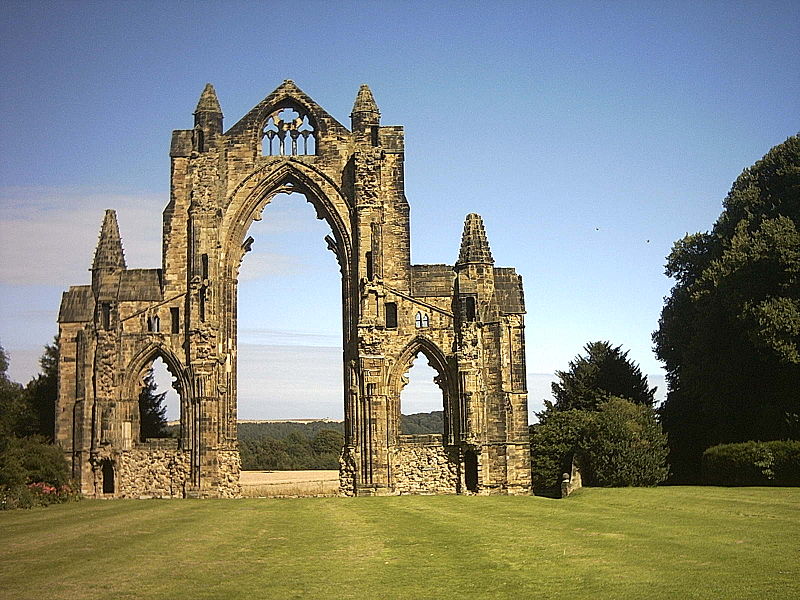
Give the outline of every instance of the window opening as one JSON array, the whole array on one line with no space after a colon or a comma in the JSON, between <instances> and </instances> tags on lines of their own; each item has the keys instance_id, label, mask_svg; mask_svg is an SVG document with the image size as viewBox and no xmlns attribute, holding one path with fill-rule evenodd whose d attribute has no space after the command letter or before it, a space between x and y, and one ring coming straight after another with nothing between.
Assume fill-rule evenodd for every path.
<instances>
[{"instance_id":1,"label":"window opening","mask_svg":"<svg viewBox=\"0 0 800 600\"><path fill-rule=\"evenodd\" d=\"M387 302L385 305L385 324L387 328L394 329L398 327L398 319L397 304L393 302Z\"/></svg>"},{"instance_id":2,"label":"window opening","mask_svg":"<svg viewBox=\"0 0 800 600\"><path fill-rule=\"evenodd\" d=\"M281 107L270 114L264 126L262 133L262 156L281 156L312 155L316 154L316 132L308 114L292 107Z\"/></svg>"},{"instance_id":3,"label":"window opening","mask_svg":"<svg viewBox=\"0 0 800 600\"><path fill-rule=\"evenodd\" d=\"M197 128L194 130L195 138L195 149L199 152L204 152L204 134L203 129Z\"/></svg>"},{"instance_id":4,"label":"window opening","mask_svg":"<svg viewBox=\"0 0 800 600\"><path fill-rule=\"evenodd\" d=\"M160 331L160 320L157 315L153 315L147 318L147 323L148 331L151 332L156 332L156 333Z\"/></svg>"},{"instance_id":5,"label":"window opening","mask_svg":"<svg viewBox=\"0 0 800 600\"><path fill-rule=\"evenodd\" d=\"M417 311L415 318L415 324L416 328L425 328L429 327L429 318L428 314L421 311Z\"/></svg>"},{"instance_id":6,"label":"window opening","mask_svg":"<svg viewBox=\"0 0 800 600\"><path fill-rule=\"evenodd\" d=\"M204 280L208 279L209 267L208 254L202 254L201 261L201 278Z\"/></svg>"},{"instance_id":7,"label":"window opening","mask_svg":"<svg viewBox=\"0 0 800 600\"><path fill-rule=\"evenodd\" d=\"M465 300L465 305L466 321L472 322L476 320L476 306L474 297L467 297Z\"/></svg>"},{"instance_id":8,"label":"window opening","mask_svg":"<svg viewBox=\"0 0 800 600\"><path fill-rule=\"evenodd\" d=\"M140 426L139 438L142 442L149 438L164 438L179 437L179 427L181 407L180 393L176 386L177 378L172 374L164 361L161 357L157 357L145 371L139 396Z\"/></svg>"},{"instance_id":9,"label":"window opening","mask_svg":"<svg viewBox=\"0 0 800 600\"><path fill-rule=\"evenodd\" d=\"M438 384L439 380L439 375L436 369L432 367L424 353L420 352L413 358L409 370L403 375L400 402L400 410L401 414L399 428L401 435L425 434L442 434L444 430L444 400L442 391Z\"/></svg>"},{"instance_id":10,"label":"window opening","mask_svg":"<svg viewBox=\"0 0 800 600\"><path fill-rule=\"evenodd\" d=\"M103 303L101 306L101 325L102 329L106 330L110 330L110 315L111 309L109 303Z\"/></svg>"},{"instance_id":11,"label":"window opening","mask_svg":"<svg viewBox=\"0 0 800 600\"><path fill-rule=\"evenodd\" d=\"M379 130L377 126L371 126L371 142L372 146L377 147L379 144Z\"/></svg>"},{"instance_id":12,"label":"window opening","mask_svg":"<svg viewBox=\"0 0 800 600\"><path fill-rule=\"evenodd\" d=\"M365 254L366 268L366 276L368 281L372 281L374 277L374 273L373 254L370 250Z\"/></svg>"},{"instance_id":13,"label":"window opening","mask_svg":"<svg viewBox=\"0 0 800 600\"><path fill-rule=\"evenodd\" d=\"M180 309L177 307L170 308L171 324L171 333L176 334L180 333Z\"/></svg>"}]
</instances>

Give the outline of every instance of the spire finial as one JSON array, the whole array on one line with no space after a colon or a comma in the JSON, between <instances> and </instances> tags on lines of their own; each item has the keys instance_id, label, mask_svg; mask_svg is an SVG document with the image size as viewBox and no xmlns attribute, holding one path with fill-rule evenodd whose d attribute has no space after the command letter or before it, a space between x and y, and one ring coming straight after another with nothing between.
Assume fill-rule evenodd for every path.
<instances>
[{"instance_id":1,"label":"spire finial","mask_svg":"<svg viewBox=\"0 0 800 600\"><path fill-rule=\"evenodd\" d=\"M195 115L201 112L222 114L222 110L217 97L214 86L210 83L207 83L201 95L195 111Z\"/></svg>"},{"instance_id":2,"label":"spire finial","mask_svg":"<svg viewBox=\"0 0 800 600\"><path fill-rule=\"evenodd\" d=\"M361 112L373 112L379 115L380 113L371 90L367 84L362 84L358 92L353 108L351 116Z\"/></svg>"},{"instance_id":3,"label":"spire finial","mask_svg":"<svg viewBox=\"0 0 800 600\"><path fill-rule=\"evenodd\" d=\"M126 269L125 259L115 211L111 209L106 209L105 214L94 258L92 269L111 268Z\"/></svg>"},{"instance_id":4,"label":"spire finial","mask_svg":"<svg viewBox=\"0 0 800 600\"><path fill-rule=\"evenodd\" d=\"M484 228L482 218L477 213L470 213L466 218L463 231L460 252L456 265L460 265L469 263L488 264L493 264L494 262Z\"/></svg>"}]
</instances>

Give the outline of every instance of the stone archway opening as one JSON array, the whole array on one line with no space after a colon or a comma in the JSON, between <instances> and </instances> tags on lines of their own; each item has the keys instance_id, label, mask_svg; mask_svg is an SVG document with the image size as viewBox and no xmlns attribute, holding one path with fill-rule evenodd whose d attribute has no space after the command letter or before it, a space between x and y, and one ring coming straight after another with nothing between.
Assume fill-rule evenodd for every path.
<instances>
[{"instance_id":1,"label":"stone archway opening","mask_svg":"<svg viewBox=\"0 0 800 600\"><path fill-rule=\"evenodd\" d=\"M435 380L440 374L421 350L411 360L410 368L403 377L404 385L400 395L400 419L399 430L401 436L421 434L444 434L444 417L445 399L442 390Z\"/></svg>"},{"instance_id":2,"label":"stone archway opening","mask_svg":"<svg viewBox=\"0 0 800 600\"><path fill-rule=\"evenodd\" d=\"M336 256L326 248L326 242L333 234L327 221L320 218L306 196L299 192L276 194L267 200L246 232L247 249L238 272L237 309L237 410L243 491L245 495L285 495L291 487L293 495L315 495L327 485L318 482L338 481L338 461L343 441L342 314L342 280ZM328 446L338 440L338 446L333 453Z\"/></svg>"},{"instance_id":3,"label":"stone archway opening","mask_svg":"<svg viewBox=\"0 0 800 600\"><path fill-rule=\"evenodd\" d=\"M152 360L147 361L141 371L138 380L138 414L139 431L136 437L139 443L145 443L151 440L169 439L180 440L182 429L182 407L183 403L177 374L173 373L170 367L163 357L156 353Z\"/></svg>"},{"instance_id":4,"label":"stone archway opening","mask_svg":"<svg viewBox=\"0 0 800 600\"><path fill-rule=\"evenodd\" d=\"M301 193L275 195L246 233L251 241L239 271L237 299L238 377L238 418L243 419L301 419L315 418L342 419L342 331L341 276L335 256L325 248L325 238L332 235L327 221L314 219L314 209Z\"/></svg>"}]
</instances>

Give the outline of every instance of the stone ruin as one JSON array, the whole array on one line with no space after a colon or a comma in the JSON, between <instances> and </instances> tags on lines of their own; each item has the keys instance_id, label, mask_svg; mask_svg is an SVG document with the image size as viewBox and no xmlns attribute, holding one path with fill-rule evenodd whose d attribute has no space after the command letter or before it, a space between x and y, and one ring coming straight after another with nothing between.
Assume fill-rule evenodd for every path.
<instances>
[{"instance_id":1,"label":"stone ruin","mask_svg":"<svg viewBox=\"0 0 800 600\"><path fill-rule=\"evenodd\" d=\"M379 108L366 84L358 90L348 130L288 79L227 131L214 87L207 84L194 113L194 127L172 133L170 199L163 213L162 268L127 269L114 210L106 211L91 270L91 285L72 286L63 296L59 314L60 359L56 435L84 495L95 497L237 497L240 465L237 443L237 285L239 267L252 242L247 229L276 194L302 194L332 229L326 245L336 256L341 272L345 445L340 460L341 495L438 494L527 494L531 493L522 281L513 268L496 268L480 216L468 214L456 264L410 265L409 205L404 194L404 136L402 127L381 125ZM400 435L400 395L413 360L422 353L437 372L436 382L441 389L444 414L444 435ZM158 356L168 365L180 397L180 436L176 439L141 439L138 399L146 372Z\"/></svg>"}]
</instances>

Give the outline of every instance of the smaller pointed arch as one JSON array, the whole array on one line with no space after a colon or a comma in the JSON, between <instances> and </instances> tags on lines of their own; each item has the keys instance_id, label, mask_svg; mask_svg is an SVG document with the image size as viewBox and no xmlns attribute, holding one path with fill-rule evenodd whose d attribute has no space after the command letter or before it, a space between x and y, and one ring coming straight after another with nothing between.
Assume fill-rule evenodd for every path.
<instances>
[{"instance_id":1,"label":"smaller pointed arch","mask_svg":"<svg viewBox=\"0 0 800 600\"><path fill-rule=\"evenodd\" d=\"M191 379L189 369L185 368L179 358L169 349L158 343L152 343L140 350L129 363L125 371L125 383L122 388L126 398L134 398L138 396L142 376L145 369L158 358L162 359L175 379L173 386L181 397L182 401L187 401L192 392Z\"/></svg>"},{"instance_id":2,"label":"smaller pointed arch","mask_svg":"<svg viewBox=\"0 0 800 600\"><path fill-rule=\"evenodd\" d=\"M423 354L431 367L435 370L437 374L434 381L439 387L442 393L442 407L444 415L444 439L446 444L453 443L458 434L457 430L459 418L453 411L457 411L455 380L452 368L444 353L434 341L423 335L418 335L408 343L400 354L389 375L390 380L388 387L393 407L391 412L394 416L395 422L389 424L392 437L399 440L400 433L401 393L407 381L406 376L419 354Z\"/></svg>"}]
</instances>

